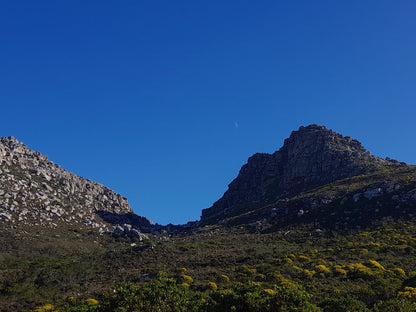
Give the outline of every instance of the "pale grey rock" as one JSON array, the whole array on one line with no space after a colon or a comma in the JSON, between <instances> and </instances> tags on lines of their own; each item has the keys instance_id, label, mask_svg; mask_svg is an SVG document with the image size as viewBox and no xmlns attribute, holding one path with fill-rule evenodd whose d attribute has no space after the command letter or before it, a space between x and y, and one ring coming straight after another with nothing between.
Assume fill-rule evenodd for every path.
<instances>
[{"instance_id":1,"label":"pale grey rock","mask_svg":"<svg viewBox=\"0 0 416 312\"><path fill-rule=\"evenodd\" d=\"M142 233L136 229L132 229L132 230L128 232L128 236L133 237L135 237L139 239L139 241L148 240L149 238L146 234Z\"/></svg>"},{"instance_id":2,"label":"pale grey rock","mask_svg":"<svg viewBox=\"0 0 416 312\"><path fill-rule=\"evenodd\" d=\"M43 188L50 192L54 190L46 183L44 181L41 185ZM50 181L49 179L48 181Z\"/></svg>"},{"instance_id":3,"label":"pale grey rock","mask_svg":"<svg viewBox=\"0 0 416 312\"><path fill-rule=\"evenodd\" d=\"M98 183L83 178L61 168L48 159L48 157L32 150L13 137L2 137L0 141L0 199L1 207L7 212L0 220L13 219L13 214L22 221L33 215L34 216L28 224L35 226L42 220L42 225L48 226L61 222L71 222L83 227L107 229L109 225L108 221L103 219L99 216L99 212L106 212L114 216L119 215L134 214L126 198L121 195ZM150 221L142 217L138 217L139 225L150 225ZM135 222L135 218L128 218L128 222ZM70 219L65 215L71 215ZM48 225L45 221L51 222Z\"/></svg>"},{"instance_id":4,"label":"pale grey rock","mask_svg":"<svg viewBox=\"0 0 416 312\"><path fill-rule=\"evenodd\" d=\"M125 234L124 229L124 228L119 225L118 225L114 228L113 233L115 235L120 235L120 236Z\"/></svg>"},{"instance_id":5,"label":"pale grey rock","mask_svg":"<svg viewBox=\"0 0 416 312\"><path fill-rule=\"evenodd\" d=\"M382 190L381 188L378 188L374 189L368 190L364 192L364 197L365 197L370 200L373 198L382 194Z\"/></svg>"},{"instance_id":6,"label":"pale grey rock","mask_svg":"<svg viewBox=\"0 0 416 312\"><path fill-rule=\"evenodd\" d=\"M0 213L0 218L3 218L8 221L12 219L12 215L8 213L2 212L4 213Z\"/></svg>"}]
</instances>

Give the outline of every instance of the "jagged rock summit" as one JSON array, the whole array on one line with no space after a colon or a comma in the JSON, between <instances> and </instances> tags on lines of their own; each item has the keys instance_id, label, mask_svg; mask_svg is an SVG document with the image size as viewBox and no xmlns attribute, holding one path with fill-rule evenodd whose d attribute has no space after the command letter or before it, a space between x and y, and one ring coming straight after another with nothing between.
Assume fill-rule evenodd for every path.
<instances>
[{"instance_id":1,"label":"jagged rock summit","mask_svg":"<svg viewBox=\"0 0 416 312\"><path fill-rule=\"evenodd\" d=\"M136 216L129 205L127 199L99 183L85 179L66 170L49 160L46 156L34 151L13 137L1 137L0 142L0 222L14 227L35 226L50 228L68 227L94 229L100 232L111 232L115 229L119 232L123 229L126 233L137 234L140 227L149 227L152 223L144 217ZM130 226L133 222L135 227Z\"/></svg>"},{"instance_id":2,"label":"jagged rock summit","mask_svg":"<svg viewBox=\"0 0 416 312\"><path fill-rule=\"evenodd\" d=\"M210 224L228 221L255 215L259 217L255 212L260 209L268 206L277 209L276 207L283 207L282 201L287 202L291 199L315 188L348 178L359 176L365 176L384 168L408 167L408 165L391 160L385 160L372 155L362 146L360 142L347 136L345 137L323 126L313 124L292 132L289 138L285 140L282 148L273 154L259 153L253 155L241 169L236 179L232 181L224 195L210 208L202 210L201 223ZM304 204L303 209L307 208L309 204Z\"/></svg>"}]
</instances>

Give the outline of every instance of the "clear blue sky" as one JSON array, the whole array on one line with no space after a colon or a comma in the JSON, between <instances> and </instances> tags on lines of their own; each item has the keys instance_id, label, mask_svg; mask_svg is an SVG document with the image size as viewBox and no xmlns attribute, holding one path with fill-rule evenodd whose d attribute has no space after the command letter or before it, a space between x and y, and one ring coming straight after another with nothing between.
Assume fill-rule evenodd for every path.
<instances>
[{"instance_id":1,"label":"clear blue sky","mask_svg":"<svg viewBox=\"0 0 416 312\"><path fill-rule=\"evenodd\" d=\"M14 136L68 170L106 185L127 197L135 212L161 224L178 223L199 219L201 211L220 198L249 156L256 152L272 152L278 149L290 132L302 125L317 123L360 140L373 154L416 164L416 1L308 1L95 1L73 0L49 1L0 1L0 136Z\"/></svg>"}]
</instances>

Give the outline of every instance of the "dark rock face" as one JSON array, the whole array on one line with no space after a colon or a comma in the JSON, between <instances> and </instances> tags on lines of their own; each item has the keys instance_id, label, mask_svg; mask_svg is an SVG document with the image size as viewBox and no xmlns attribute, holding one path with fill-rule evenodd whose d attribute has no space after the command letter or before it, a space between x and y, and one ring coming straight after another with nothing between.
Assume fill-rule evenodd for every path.
<instances>
[{"instance_id":1,"label":"dark rock face","mask_svg":"<svg viewBox=\"0 0 416 312\"><path fill-rule=\"evenodd\" d=\"M323 126L315 125L300 127L298 131L293 131L280 150L272 154L258 153L249 158L247 164L242 167L236 179L232 181L224 195L211 207L202 211L201 221L206 224L215 223L223 219L239 215L285 198L291 197L301 192L341 179L375 171L388 162L372 155L356 140L341 135Z\"/></svg>"},{"instance_id":2,"label":"dark rock face","mask_svg":"<svg viewBox=\"0 0 416 312\"><path fill-rule=\"evenodd\" d=\"M133 212L128 203L127 198L98 183L83 178L61 168L50 160L46 156L34 151L12 137L2 137L0 141L0 223L12 226L34 226L54 228L65 226L93 229L103 232L111 232L117 225L102 217L103 213L108 215L119 216L118 220L140 221L136 227L152 225L150 221L142 217L132 218ZM130 217L120 217L126 214Z\"/></svg>"}]
</instances>

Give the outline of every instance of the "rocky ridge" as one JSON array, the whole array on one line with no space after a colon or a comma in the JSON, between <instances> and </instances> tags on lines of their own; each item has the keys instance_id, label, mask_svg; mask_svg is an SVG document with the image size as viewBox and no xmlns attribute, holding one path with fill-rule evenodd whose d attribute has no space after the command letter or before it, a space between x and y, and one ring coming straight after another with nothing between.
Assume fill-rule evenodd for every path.
<instances>
[{"instance_id":1,"label":"rocky ridge","mask_svg":"<svg viewBox=\"0 0 416 312\"><path fill-rule=\"evenodd\" d=\"M369 200L387 194L398 197L403 196L410 199L416 199L412 194L400 194L403 190L411 187L408 191L412 192L412 185L403 188L402 176L406 174L411 177L410 182L416 177L413 166L393 160L380 158L372 155L362 146L360 142L349 137L345 137L323 126L315 125L300 127L298 131L293 131L281 149L272 154L258 153L249 158L247 164L242 167L236 179L232 181L224 195L210 208L203 210L201 220L202 224L229 223L233 224L242 223L270 223L283 225L292 223L301 220L311 222L319 221L324 216L319 213L326 209L329 215L336 216L333 210L336 202L345 204L351 201L358 207L358 201L363 198ZM331 221L340 224L352 219L352 216L338 216ZM356 176L356 184L361 188L353 187L348 179ZM339 184L336 192L327 187L335 182ZM382 170L386 170L384 174L374 175ZM392 215L387 210L384 215ZM377 207L380 211L380 202ZM331 203L333 208L328 208Z\"/></svg>"},{"instance_id":2,"label":"rocky ridge","mask_svg":"<svg viewBox=\"0 0 416 312\"><path fill-rule=\"evenodd\" d=\"M390 159L382 159L372 155L358 141L318 125L311 125L292 132L281 149L272 154L258 153L249 158L223 196L210 208L203 210L201 220L183 225L153 225L148 219L134 214L125 197L96 182L85 179L59 167L44 155L34 151L12 137L0 138L0 224L13 229L28 227L84 229L142 238L146 237L143 233L168 235L187 234L206 230L203 226L217 224L238 225L245 224L258 230L277 230L285 226L298 223L315 223L324 226L347 226L364 225L376 219L397 217L416 214L416 167Z\"/></svg>"},{"instance_id":3,"label":"rocky ridge","mask_svg":"<svg viewBox=\"0 0 416 312\"><path fill-rule=\"evenodd\" d=\"M152 225L150 221L134 214L125 197L96 182L85 179L66 170L49 160L46 156L34 151L13 137L2 137L0 141L0 223L8 224L12 227L23 226L35 226L53 228L67 226L97 230L99 233L116 231L118 233L139 236L142 229L148 229Z\"/></svg>"}]
</instances>

